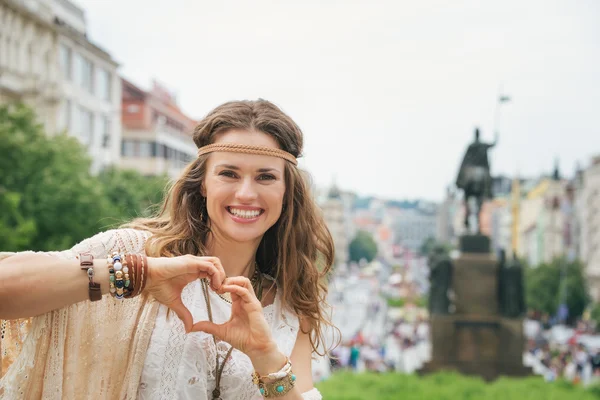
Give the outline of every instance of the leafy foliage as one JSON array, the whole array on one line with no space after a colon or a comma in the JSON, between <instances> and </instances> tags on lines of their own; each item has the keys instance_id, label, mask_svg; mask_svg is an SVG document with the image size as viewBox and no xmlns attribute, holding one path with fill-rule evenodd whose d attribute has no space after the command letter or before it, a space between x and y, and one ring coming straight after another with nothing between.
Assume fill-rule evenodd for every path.
<instances>
[{"instance_id":1,"label":"leafy foliage","mask_svg":"<svg viewBox=\"0 0 600 400\"><path fill-rule=\"evenodd\" d=\"M37 124L32 110L22 105L0 105L0 195L0 251L12 251L33 250L43 251L64 249L108 227L125 221L148 207L149 203L160 201L166 181L165 178L146 178L134 171L107 171L99 177L92 176L89 172L91 164L86 151L75 138L62 135L51 137L46 136L41 125Z\"/></svg>"},{"instance_id":2,"label":"leafy foliage","mask_svg":"<svg viewBox=\"0 0 600 400\"><path fill-rule=\"evenodd\" d=\"M349 245L349 252L350 260L357 262L364 258L368 262L372 261L377 254L377 245L372 236L372 235L367 232L363 231L359 231Z\"/></svg>"},{"instance_id":3,"label":"leafy foliage","mask_svg":"<svg viewBox=\"0 0 600 400\"><path fill-rule=\"evenodd\" d=\"M541 264L535 267L530 267L526 268L526 291L527 307L531 310L536 310L541 311L550 315L555 315L561 300L562 290L566 290L566 302L569 313L569 319L579 318L583 313L590 300L584 274L584 267L580 261L569 262L563 258L557 258L548 264Z\"/></svg>"},{"instance_id":4,"label":"leafy foliage","mask_svg":"<svg viewBox=\"0 0 600 400\"><path fill-rule=\"evenodd\" d=\"M119 225L134 218L141 217L149 217L157 212L164 197L168 180L166 176L142 176L137 171L131 170L122 170L114 168L110 168L101 172L98 177L100 185L106 189L106 195L113 209L111 211L112 218L105 218L105 223L113 225Z\"/></svg>"}]
</instances>

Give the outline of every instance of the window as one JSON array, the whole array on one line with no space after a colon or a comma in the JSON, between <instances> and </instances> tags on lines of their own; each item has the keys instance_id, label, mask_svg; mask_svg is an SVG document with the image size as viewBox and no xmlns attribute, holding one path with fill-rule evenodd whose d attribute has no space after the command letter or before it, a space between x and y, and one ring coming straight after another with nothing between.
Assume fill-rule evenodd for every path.
<instances>
[{"instance_id":1,"label":"window","mask_svg":"<svg viewBox=\"0 0 600 400\"><path fill-rule=\"evenodd\" d=\"M130 140L123 140L122 143L122 155L126 157L132 157L134 154L134 141Z\"/></svg>"},{"instance_id":2,"label":"window","mask_svg":"<svg viewBox=\"0 0 600 400\"><path fill-rule=\"evenodd\" d=\"M60 64L61 71L63 76L66 80L72 80L72 54L71 49L63 44L61 44L59 52Z\"/></svg>"},{"instance_id":3,"label":"window","mask_svg":"<svg viewBox=\"0 0 600 400\"><path fill-rule=\"evenodd\" d=\"M61 106L60 119L59 125L60 129L63 129L68 131L70 129L71 121L71 101L67 99L62 102Z\"/></svg>"},{"instance_id":4,"label":"window","mask_svg":"<svg viewBox=\"0 0 600 400\"><path fill-rule=\"evenodd\" d=\"M77 84L84 89L93 94L93 73L92 75L93 68L91 62L83 56L79 55L76 58Z\"/></svg>"},{"instance_id":5,"label":"window","mask_svg":"<svg viewBox=\"0 0 600 400\"><path fill-rule=\"evenodd\" d=\"M102 139L102 147L105 148L109 148L111 144L110 125L110 121L108 117L106 116L101 116L100 119L100 132Z\"/></svg>"},{"instance_id":6,"label":"window","mask_svg":"<svg viewBox=\"0 0 600 400\"><path fill-rule=\"evenodd\" d=\"M93 134L93 116L92 112L83 107L79 107L79 137L81 141L84 145L88 146L92 144Z\"/></svg>"},{"instance_id":7,"label":"window","mask_svg":"<svg viewBox=\"0 0 600 400\"><path fill-rule=\"evenodd\" d=\"M150 142L145 141L141 141L139 147L139 156L142 157L150 157L152 154L152 143Z\"/></svg>"},{"instance_id":8,"label":"window","mask_svg":"<svg viewBox=\"0 0 600 400\"><path fill-rule=\"evenodd\" d=\"M111 76L109 72L103 68L98 68L97 70L96 79L97 83L96 92L99 98L103 100L110 100L111 94Z\"/></svg>"}]
</instances>

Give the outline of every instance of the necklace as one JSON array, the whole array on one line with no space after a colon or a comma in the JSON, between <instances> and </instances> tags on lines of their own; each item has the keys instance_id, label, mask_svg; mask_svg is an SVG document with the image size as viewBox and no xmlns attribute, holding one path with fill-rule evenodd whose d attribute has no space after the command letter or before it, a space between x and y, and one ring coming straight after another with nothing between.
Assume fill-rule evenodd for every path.
<instances>
[{"instance_id":1,"label":"necklace","mask_svg":"<svg viewBox=\"0 0 600 400\"><path fill-rule=\"evenodd\" d=\"M255 267L254 272L250 280L255 293L258 299L261 300L263 291L262 275L259 270L258 266L255 261ZM222 294L217 293L218 296L227 303L232 304L231 298L228 293Z\"/></svg>"},{"instance_id":2,"label":"necklace","mask_svg":"<svg viewBox=\"0 0 600 400\"><path fill-rule=\"evenodd\" d=\"M220 396L220 383L225 364L231 355L233 348L231 345L221 365L219 361L219 356L216 338L212 335L215 346L215 352L216 356L215 363L215 388L212 393L212 400L222 400ZM260 301L262 297L262 277L258 269L258 267L255 262L255 270L251 280L252 285L259 300ZM211 306L208 289L208 281L205 277L202 281L202 286L208 313L209 321L213 322L213 319ZM232 302L219 294L222 299L231 304Z\"/></svg>"}]
</instances>

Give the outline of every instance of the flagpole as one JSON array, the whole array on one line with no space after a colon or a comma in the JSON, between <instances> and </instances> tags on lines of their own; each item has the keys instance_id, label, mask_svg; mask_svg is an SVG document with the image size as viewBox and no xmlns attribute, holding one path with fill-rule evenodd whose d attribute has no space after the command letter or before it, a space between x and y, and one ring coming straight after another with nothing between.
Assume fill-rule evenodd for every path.
<instances>
[{"instance_id":1,"label":"flagpole","mask_svg":"<svg viewBox=\"0 0 600 400\"><path fill-rule=\"evenodd\" d=\"M494 135L494 141L496 142L498 138L499 134L500 107L503 103L511 101L510 97L503 94L502 86L501 85L498 92L498 96L496 100L496 105L494 115L493 129Z\"/></svg>"}]
</instances>

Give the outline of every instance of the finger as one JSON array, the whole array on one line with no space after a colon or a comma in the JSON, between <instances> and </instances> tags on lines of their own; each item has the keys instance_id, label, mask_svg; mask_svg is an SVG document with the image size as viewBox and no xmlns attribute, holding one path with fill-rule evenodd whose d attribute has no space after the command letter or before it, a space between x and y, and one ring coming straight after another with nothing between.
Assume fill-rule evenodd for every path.
<instances>
[{"instance_id":1,"label":"finger","mask_svg":"<svg viewBox=\"0 0 600 400\"><path fill-rule=\"evenodd\" d=\"M226 278L226 274L219 258L217 257L202 257L210 262L215 266L219 273L213 275L211 279L211 285L215 290L218 289Z\"/></svg>"},{"instance_id":2,"label":"finger","mask_svg":"<svg viewBox=\"0 0 600 400\"><path fill-rule=\"evenodd\" d=\"M252 285L251 281L247 278L242 276L237 276L239 277L235 277L227 278L223 283L223 285L236 285L245 288L250 291L253 295L255 295L253 286Z\"/></svg>"},{"instance_id":3,"label":"finger","mask_svg":"<svg viewBox=\"0 0 600 400\"><path fill-rule=\"evenodd\" d=\"M240 297L244 301L250 303L255 303L260 304L254 293L249 290L248 288L236 285L230 285L226 284L221 287L220 291L229 293L234 294Z\"/></svg>"},{"instance_id":4,"label":"finger","mask_svg":"<svg viewBox=\"0 0 600 400\"><path fill-rule=\"evenodd\" d=\"M221 325L216 324L210 321L201 321L194 324L191 329L192 332L201 331L219 338L224 338L225 332L225 328Z\"/></svg>"},{"instance_id":5,"label":"finger","mask_svg":"<svg viewBox=\"0 0 600 400\"><path fill-rule=\"evenodd\" d=\"M207 260L203 260L198 257L190 256L186 261L180 272L194 275L196 277L207 277L220 276L218 268L211 262Z\"/></svg>"},{"instance_id":6,"label":"finger","mask_svg":"<svg viewBox=\"0 0 600 400\"><path fill-rule=\"evenodd\" d=\"M180 297L173 303L168 307L173 310L183 323L185 328L186 333L189 333L192 327L193 319L191 313L183 303Z\"/></svg>"}]
</instances>

